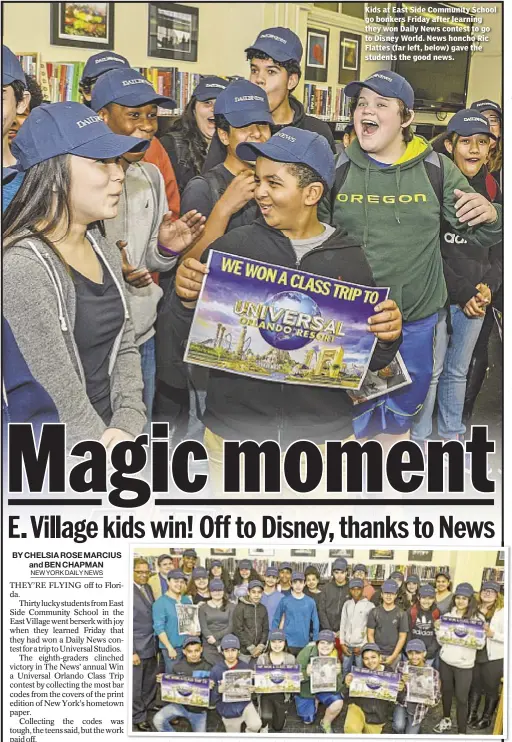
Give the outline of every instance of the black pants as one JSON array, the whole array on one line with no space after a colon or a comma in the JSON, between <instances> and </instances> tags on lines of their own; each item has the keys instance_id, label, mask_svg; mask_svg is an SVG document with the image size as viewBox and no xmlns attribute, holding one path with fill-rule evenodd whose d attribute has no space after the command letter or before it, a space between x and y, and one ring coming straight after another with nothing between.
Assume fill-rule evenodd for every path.
<instances>
[{"instance_id":1,"label":"black pants","mask_svg":"<svg viewBox=\"0 0 512 742\"><path fill-rule=\"evenodd\" d=\"M272 730L277 732L282 730L284 726L286 717L285 710L285 701L284 694L281 693L277 694L261 695L261 705L260 709L263 726L269 726Z\"/></svg>"},{"instance_id":2,"label":"black pants","mask_svg":"<svg viewBox=\"0 0 512 742\"><path fill-rule=\"evenodd\" d=\"M471 691L481 695L485 695L488 699L497 701L499 697L500 683L503 676L504 664L503 659L474 664L472 679Z\"/></svg>"},{"instance_id":3,"label":"black pants","mask_svg":"<svg viewBox=\"0 0 512 742\"><path fill-rule=\"evenodd\" d=\"M157 656L141 659L140 665L133 665L133 686L132 709L132 720L133 724L140 723L146 721L147 711L153 704L155 700L157 687L156 681L157 665Z\"/></svg>"},{"instance_id":4,"label":"black pants","mask_svg":"<svg viewBox=\"0 0 512 742\"><path fill-rule=\"evenodd\" d=\"M443 716L450 719L453 696L455 695L457 724L459 734L465 734L467 726L468 706L468 700L469 692L472 680L473 668L463 669L454 667L446 663L440 658L440 674L442 694Z\"/></svg>"}]
</instances>

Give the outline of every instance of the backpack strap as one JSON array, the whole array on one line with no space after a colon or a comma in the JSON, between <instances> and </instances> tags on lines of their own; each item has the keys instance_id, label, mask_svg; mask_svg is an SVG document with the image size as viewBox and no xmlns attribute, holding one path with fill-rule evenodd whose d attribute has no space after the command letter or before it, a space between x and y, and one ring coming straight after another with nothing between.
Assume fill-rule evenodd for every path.
<instances>
[{"instance_id":1,"label":"backpack strap","mask_svg":"<svg viewBox=\"0 0 512 742\"><path fill-rule=\"evenodd\" d=\"M432 150L429 154L423 161L426 172L441 209L443 205L444 179L444 173L443 158L436 151Z\"/></svg>"},{"instance_id":2,"label":"backpack strap","mask_svg":"<svg viewBox=\"0 0 512 742\"><path fill-rule=\"evenodd\" d=\"M331 190L331 202L330 206L331 216L331 223L332 225L334 209L336 198L342 187L346 179L350 165L350 161L344 149L337 157L335 167L335 182L333 187Z\"/></svg>"},{"instance_id":3,"label":"backpack strap","mask_svg":"<svg viewBox=\"0 0 512 742\"><path fill-rule=\"evenodd\" d=\"M215 205L226 190L225 184L220 174L214 169L210 170L201 177L207 182L211 192L213 204Z\"/></svg>"}]
</instances>

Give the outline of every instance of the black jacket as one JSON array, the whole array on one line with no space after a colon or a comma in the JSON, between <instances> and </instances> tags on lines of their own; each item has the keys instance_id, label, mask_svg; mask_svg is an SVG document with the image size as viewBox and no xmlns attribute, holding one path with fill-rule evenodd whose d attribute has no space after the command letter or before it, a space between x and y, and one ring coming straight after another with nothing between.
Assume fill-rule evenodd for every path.
<instances>
[{"instance_id":1,"label":"black jacket","mask_svg":"<svg viewBox=\"0 0 512 742\"><path fill-rule=\"evenodd\" d=\"M289 101L294 114L291 124L277 125L275 124L271 126L271 131L273 135L286 126L292 126L314 132L323 135L328 141L334 154L336 154L336 148L334 138L331 129L327 123L313 116L305 114L303 103L291 95ZM216 132L212 139L202 171L203 174L216 165L224 161L226 157L226 148L221 142Z\"/></svg>"},{"instance_id":2,"label":"black jacket","mask_svg":"<svg viewBox=\"0 0 512 742\"><path fill-rule=\"evenodd\" d=\"M210 369L204 420L205 425L222 438L232 440L279 441L283 447L306 436L311 441L322 444L327 440L342 440L352 435L352 403L348 395L341 390L283 384ZM261 217L251 225L232 230L211 245L212 249L289 268L295 268L315 274L365 285L375 285L371 271L361 247L348 240L339 229L321 246L307 253L297 266L296 254L289 239L279 231L269 227ZM393 343L377 343L370 364L371 371L383 368L393 360L401 343L401 337ZM176 326L181 325L180 333L185 344L193 315L193 310L185 308L174 292L171 302ZM202 255L202 261L207 262L208 250Z\"/></svg>"},{"instance_id":3,"label":"black jacket","mask_svg":"<svg viewBox=\"0 0 512 742\"><path fill-rule=\"evenodd\" d=\"M318 610L321 629L329 629L337 633L340 631L340 624L342 611L344 604L350 597L348 580L345 584L340 586L333 579L323 587L320 596Z\"/></svg>"},{"instance_id":4,"label":"black jacket","mask_svg":"<svg viewBox=\"0 0 512 742\"><path fill-rule=\"evenodd\" d=\"M189 677L208 677L212 668L211 664L201 657L200 663L189 663L185 657L175 663L172 670L172 674ZM205 712L204 708L184 704L180 704L188 711L194 713Z\"/></svg>"},{"instance_id":5,"label":"black jacket","mask_svg":"<svg viewBox=\"0 0 512 742\"><path fill-rule=\"evenodd\" d=\"M383 699L359 697L352 698L349 698L349 704L354 704L358 706L364 711L365 721L368 724L385 724L389 717L392 702ZM388 672L393 672L388 666L381 666L381 671Z\"/></svg>"},{"instance_id":6,"label":"black jacket","mask_svg":"<svg viewBox=\"0 0 512 742\"><path fill-rule=\"evenodd\" d=\"M503 245L502 241L488 249L472 245L470 241L453 230L444 220L441 229L441 245L444 273L448 291L450 304L457 304L463 307L477 292L476 285L480 283L488 284L493 296L501 286L502 280ZM471 186L480 194L491 200L488 190L489 173L484 165L475 177L468 179ZM493 203L502 203L502 196L496 183L496 192Z\"/></svg>"},{"instance_id":7,"label":"black jacket","mask_svg":"<svg viewBox=\"0 0 512 742\"><path fill-rule=\"evenodd\" d=\"M249 654L248 647L256 646L259 644L266 644L268 639L269 629L268 613L266 608L262 603L254 604L245 598L241 598L233 613L233 632L240 640L242 654Z\"/></svg>"}]
</instances>

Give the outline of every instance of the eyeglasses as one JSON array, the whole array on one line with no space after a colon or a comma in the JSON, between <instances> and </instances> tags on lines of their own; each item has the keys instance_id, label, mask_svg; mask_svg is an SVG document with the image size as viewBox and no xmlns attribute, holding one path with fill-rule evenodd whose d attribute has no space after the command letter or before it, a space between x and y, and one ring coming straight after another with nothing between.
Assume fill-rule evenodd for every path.
<instances>
[{"instance_id":1,"label":"eyeglasses","mask_svg":"<svg viewBox=\"0 0 512 742\"><path fill-rule=\"evenodd\" d=\"M149 575L150 573L150 571L148 570L134 570L134 572L138 574Z\"/></svg>"}]
</instances>

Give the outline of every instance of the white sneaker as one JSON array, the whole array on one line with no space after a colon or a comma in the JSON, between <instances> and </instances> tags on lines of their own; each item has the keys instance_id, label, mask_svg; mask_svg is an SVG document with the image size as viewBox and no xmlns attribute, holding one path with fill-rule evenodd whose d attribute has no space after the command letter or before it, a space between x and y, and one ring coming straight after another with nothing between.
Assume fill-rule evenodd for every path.
<instances>
[{"instance_id":1,"label":"white sneaker","mask_svg":"<svg viewBox=\"0 0 512 742\"><path fill-rule=\"evenodd\" d=\"M443 718L433 729L434 732L439 734L447 732L452 729L452 724L451 719L447 718Z\"/></svg>"},{"instance_id":2,"label":"white sneaker","mask_svg":"<svg viewBox=\"0 0 512 742\"><path fill-rule=\"evenodd\" d=\"M269 729L268 725L266 726L261 728L259 733L262 734L267 734L269 733Z\"/></svg>"}]
</instances>

